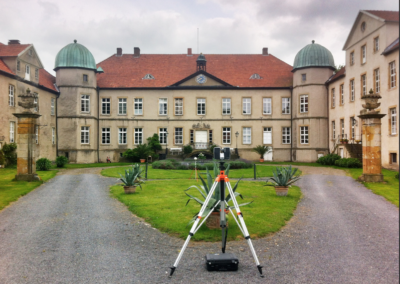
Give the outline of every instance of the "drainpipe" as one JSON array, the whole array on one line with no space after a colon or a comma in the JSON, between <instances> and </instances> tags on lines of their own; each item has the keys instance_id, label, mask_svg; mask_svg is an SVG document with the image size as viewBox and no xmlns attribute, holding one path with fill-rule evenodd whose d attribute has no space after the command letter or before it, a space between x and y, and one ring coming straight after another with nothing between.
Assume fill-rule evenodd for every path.
<instances>
[{"instance_id":1,"label":"drainpipe","mask_svg":"<svg viewBox=\"0 0 400 284\"><path fill-rule=\"evenodd\" d=\"M99 116L100 110L99 93L99 87L96 87L97 95L98 110L97 117L98 130L97 137L97 162L101 161L99 159L99 145L100 129Z\"/></svg>"},{"instance_id":2,"label":"drainpipe","mask_svg":"<svg viewBox=\"0 0 400 284\"><path fill-rule=\"evenodd\" d=\"M58 101L59 95L57 95L56 98L55 106L56 108L55 117L56 115L56 157L60 156L59 155L59 153L58 148L59 150L58 143Z\"/></svg>"},{"instance_id":3,"label":"drainpipe","mask_svg":"<svg viewBox=\"0 0 400 284\"><path fill-rule=\"evenodd\" d=\"M328 128L327 135L328 152L329 155L330 153L330 143L329 139L330 129L329 112L329 98L330 100L329 93L329 89L328 85L325 84L326 88L327 100L327 125L328 123L327 128Z\"/></svg>"},{"instance_id":4,"label":"drainpipe","mask_svg":"<svg viewBox=\"0 0 400 284\"><path fill-rule=\"evenodd\" d=\"M293 137L292 139L293 133L293 109L292 107L290 114L291 112L291 135L290 139L291 137L290 152L290 162L292 162L293 158L292 160L293 152ZM291 106L293 106L293 86L290 90L291 94Z\"/></svg>"}]
</instances>

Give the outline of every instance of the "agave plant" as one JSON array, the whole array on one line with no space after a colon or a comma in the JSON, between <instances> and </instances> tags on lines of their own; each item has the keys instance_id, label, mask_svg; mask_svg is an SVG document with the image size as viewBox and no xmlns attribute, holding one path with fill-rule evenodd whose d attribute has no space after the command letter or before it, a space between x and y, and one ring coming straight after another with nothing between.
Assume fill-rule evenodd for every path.
<instances>
[{"instance_id":1,"label":"agave plant","mask_svg":"<svg viewBox=\"0 0 400 284\"><path fill-rule=\"evenodd\" d=\"M273 172L273 177L268 179L267 180L267 186L289 186L300 179L300 176L295 176L296 172L297 172L297 168L296 168L292 170L291 166L287 167L280 167L282 168L277 167ZM273 182L271 183L273 184L268 184L269 181Z\"/></svg>"},{"instance_id":2,"label":"agave plant","mask_svg":"<svg viewBox=\"0 0 400 284\"><path fill-rule=\"evenodd\" d=\"M200 178L203 185L199 186L195 185L191 186L184 191L187 191L193 188L197 189L200 193L204 200L196 197L185 192L189 199L186 204L186 205L192 200L194 200L202 206L206 198L209 193L212 186L214 184L215 178L219 173L218 165L214 162L213 174L214 172L214 178L206 167L206 181L199 175ZM218 184L214 191L214 192L202 216L203 217L207 216L209 212L213 209L213 212L220 212L220 203L214 208L220 199L220 185ZM235 197L240 196L243 200L243 196L240 193L236 192L239 183L242 178L240 178L232 188ZM229 193L225 198L226 202L228 202L231 200L231 196ZM194 215L193 219L189 223L189 224L195 221L196 217L198 216L199 212ZM253 202L253 201L245 203L239 204L239 207L247 205ZM229 173L229 164L225 170L225 174L228 175ZM227 187L225 191L228 191Z\"/></svg>"},{"instance_id":3,"label":"agave plant","mask_svg":"<svg viewBox=\"0 0 400 284\"><path fill-rule=\"evenodd\" d=\"M133 164L131 170L130 168L125 170L125 177L120 174L118 174L122 177L120 179L125 185L126 186L139 186L142 190L141 184L144 183L141 179L142 176L141 175L143 171L139 164L135 164L134 166Z\"/></svg>"}]
</instances>

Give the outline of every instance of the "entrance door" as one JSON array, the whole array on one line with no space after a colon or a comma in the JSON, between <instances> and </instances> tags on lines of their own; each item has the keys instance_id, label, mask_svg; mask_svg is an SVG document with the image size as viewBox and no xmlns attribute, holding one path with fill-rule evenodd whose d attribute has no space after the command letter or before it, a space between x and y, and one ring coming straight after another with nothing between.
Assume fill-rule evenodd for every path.
<instances>
[{"instance_id":1,"label":"entrance door","mask_svg":"<svg viewBox=\"0 0 400 284\"><path fill-rule=\"evenodd\" d=\"M207 131L196 131L195 134L195 149L207 149Z\"/></svg>"},{"instance_id":2,"label":"entrance door","mask_svg":"<svg viewBox=\"0 0 400 284\"><path fill-rule=\"evenodd\" d=\"M264 160L267 161L272 161L273 159L273 150L271 146L271 151L267 153L264 154Z\"/></svg>"},{"instance_id":3,"label":"entrance door","mask_svg":"<svg viewBox=\"0 0 400 284\"><path fill-rule=\"evenodd\" d=\"M340 148L340 157L343 158L344 158L344 149L342 148Z\"/></svg>"}]
</instances>

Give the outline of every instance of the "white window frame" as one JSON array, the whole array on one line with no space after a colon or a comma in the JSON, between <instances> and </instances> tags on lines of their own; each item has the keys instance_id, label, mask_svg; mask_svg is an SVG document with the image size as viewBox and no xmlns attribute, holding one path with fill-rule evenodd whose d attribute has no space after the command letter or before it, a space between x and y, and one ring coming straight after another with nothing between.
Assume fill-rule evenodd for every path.
<instances>
[{"instance_id":1,"label":"white window frame","mask_svg":"<svg viewBox=\"0 0 400 284\"><path fill-rule=\"evenodd\" d=\"M231 127L223 127L222 130L222 144L226 145L227 144L231 144Z\"/></svg>"},{"instance_id":2,"label":"white window frame","mask_svg":"<svg viewBox=\"0 0 400 284\"><path fill-rule=\"evenodd\" d=\"M134 128L134 143L135 145L142 144L143 144L143 128L139 127L138 128Z\"/></svg>"},{"instance_id":3,"label":"white window frame","mask_svg":"<svg viewBox=\"0 0 400 284\"><path fill-rule=\"evenodd\" d=\"M13 85L9 85L9 106L15 106L15 87Z\"/></svg>"},{"instance_id":4,"label":"white window frame","mask_svg":"<svg viewBox=\"0 0 400 284\"><path fill-rule=\"evenodd\" d=\"M332 121L332 139L335 139L336 137L336 128L335 121Z\"/></svg>"},{"instance_id":5,"label":"white window frame","mask_svg":"<svg viewBox=\"0 0 400 284\"><path fill-rule=\"evenodd\" d=\"M375 53L377 51L379 51L379 37L380 36L374 38L374 49Z\"/></svg>"},{"instance_id":6,"label":"white window frame","mask_svg":"<svg viewBox=\"0 0 400 284\"><path fill-rule=\"evenodd\" d=\"M118 144L121 145L126 145L127 143L127 128L123 127L124 128L118 128Z\"/></svg>"},{"instance_id":7,"label":"white window frame","mask_svg":"<svg viewBox=\"0 0 400 284\"><path fill-rule=\"evenodd\" d=\"M340 119L341 134L341 137L339 138L344 139L345 132L344 119Z\"/></svg>"},{"instance_id":8,"label":"white window frame","mask_svg":"<svg viewBox=\"0 0 400 284\"><path fill-rule=\"evenodd\" d=\"M101 137L102 144L105 144L106 145L111 143L111 128L107 127L103 127L105 128L102 128L102 139Z\"/></svg>"},{"instance_id":9,"label":"white window frame","mask_svg":"<svg viewBox=\"0 0 400 284\"><path fill-rule=\"evenodd\" d=\"M55 129L53 126L52 131L52 145L55 145Z\"/></svg>"},{"instance_id":10,"label":"white window frame","mask_svg":"<svg viewBox=\"0 0 400 284\"><path fill-rule=\"evenodd\" d=\"M181 127L176 127L174 130L174 144L178 145L182 145L183 143L183 128Z\"/></svg>"},{"instance_id":11,"label":"white window frame","mask_svg":"<svg viewBox=\"0 0 400 284\"><path fill-rule=\"evenodd\" d=\"M55 98L51 98L51 115L55 115Z\"/></svg>"},{"instance_id":12,"label":"white window frame","mask_svg":"<svg viewBox=\"0 0 400 284\"><path fill-rule=\"evenodd\" d=\"M309 144L309 127L307 126L300 126L300 144Z\"/></svg>"},{"instance_id":13,"label":"white window frame","mask_svg":"<svg viewBox=\"0 0 400 284\"><path fill-rule=\"evenodd\" d=\"M375 86L375 93L380 93L380 69L378 68L374 70L374 74Z\"/></svg>"},{"instance_id":14,"label":"white window frame","mask_svg":"<svg viewBox=\"0 0 400 284\"><path fill-rule=\"evenodd\" d=\"M390 89L395 88L396 86L396 70L395 61L393 61L389 63L390 77L390 81L389 85Z\"/></svg>"},{"instance_id":15,"label":"white window frame","mask_svg":"<svg viewBox=\"0 0 400 284\"><path fill-rule=\"evenodd\" d=\"M168 111L168 99L166 98L159 98L159 115L167 115Z\"/></svg>"},{"instance_id":16,"label":"white window frame","mask_svg":"<svg viewBox=\"0 0 400 284\"><path fill-rule=\"evenodd\" d=\"M198 98L197 101L197 115L205 115L206 113L206 99L204 98Z\"/></svg>"},{"instance_id":17,"label":"white window frame","mask_svg":"<svg viewBox=\"0 0 400 284\"><path fill-rule=\"evenodd\" d=\"M135 98L134 101L134 115L143 115L143 99L141 98Z\"/></svg>"},{"instance_id":18,"label":"white window frame","mask_svg":"<svg viewBox=\"0 0 400 284\"><path fill-rule=\"evenodd\" d=\"M90 139L90 127L88 126L81 126L81 144L89 144L90 141L89 137Z\"/></svg>"},{"instance_id":19,"label":"white window frame","mask_svg":"<svg viewBox=\"0 0 400 284\"><path fill-rule=\"evenodd\" d=\"M26 72L25 73L29 75L30 75L30 65L27 64L26 67Z\"/></svg>"},{"instance_id":20,"label":"white window frame","mask_svg":"<svg viewBox=\"0 0 400 284\"><path fill-rule=\"evenodd\" d=\"M168 135L166 134L168 131L168 129L166 128L159 128L159 141L161 145L166 145L168 141Z\"/></svg>"},{"instance_id":21,"label":"white window frame","mask_svg":"<svg viewBox=\"0 0 400 284\"><path fill-rule=\"evenodd\" d=\"M39 95L36 93L33 94L37 96L34 98L34 103L36 106L34 107L34 111L37 112L39 111Z\"/></svg>"},{"instance_id":22,"label":"white window frame","mask_svg":"<svg viewBox=\"0 0 400 284\"><path fill-rule=\"evenodd\" d=\"M282 114L290 114L290 98L282 98Z\"/></svg>"},{"instance_id":23,"label":"white window frame","mask_svg":"<svg viewBox=\"0 0 400 284\"><path fill-rule=\"evenodd\" d=\"M183 115L183 98L175 98L174 101L174 111L175 115Z\"/></svg>"},{"instance_id":24,"label":"white window frame","mask_svg":"<svg viewBox=\"0 0 400 284\"><path fill-rule=\"evenodd\" d=\"M109 98L102 98L101 101L101 114L104 115L110 115L111 113L111 99Z\"/></svg>"},{"instance_id":25,"label":"white window frame","mask_svg":"<svg viewBox=\"0 0 400 284\"><path fill-rule=\"evenodd\" d=\"M89 113L90 111L90 95L81 95L81 112L84 113Z\"/></svg>"},{"instance_id":26,"label":"white window frame","mask_svg":"<svg viewBox=\"0 0 400 284\"><path fill-rule=\"evenodd\" d=\"M251 131L251 127L243 127L242 130L243 135L242 136L242 141L244 145L247 144L247 145L251 144L252 138Z\"/></svg>"},{"instance_id":27,"label":"white window frame","mask_svg":"<svg viewBox=\"0 0 400 284\"><path fill-rule=\"evenodd\" d=\"M38 80L39 78L39 69L36 68L35 71L35 79Z\"/></svg>"},{"instance_id":28,"label":"white window frame","mask_svg":"<svg viewBox=\"0 0 400 284\"><path fill-rule=\"evenodd\" d=\"M339 88L340 92L341 105L344 105L345 101L344 96L344 84L341 84Z\"/></svg>"},{"instance_id":29,"label":"white window frame","mask_svg":"<svg viewBox=\"0 0 400 284\"><path fill-rule=\"evenodd\" d=\"M308 113L308 104L309 100L308 99L308 95L300 95L300 113Z\"/></svg>"},{"instance_id":30,"label":"white window frame","mask_svg":"<svg viewBox=\"0 0 400 284\"><path fill-rule=\"evenodd\" d=\"M15 143L15 123L16 122L12 121L10 123L10 143Z\"/></svg>"},{"instance_id":31,"label":"white window frame","mask_svg":"<svg viewBox=\"0 0 400 284\"><path fill-rule=\"evenodd\" d=\"M355 125L356 121L354 117L350 117L351 128L350 139L354 139L355 137Z\"/></svg>"},{"instance_id":32,"label":"white window frame","mask_svg":"<svg viewBox=\"0 0 400 284\"><path fill-rule=\"evenodd\" d=\"M222 114L225 115L230 115L231 113L231 98L222 98Z\"/></svg>"},{"instance_id":33,"label":"white window frame","mask_svg":"<svg viewBox=\"0 0 400 284\"><path fill-rule=\"evenodd\" d=\"M291 144L291 128L289 127L282 127L282 144Z\"/></svg>"},{"instance_id":34,"label":"white window frame","mask_svg":"<svg viewBox=\"0 0 400 284\"><path fill-rule=\"evenodd\" d=\"M39 144L39 126L37 125L35 125L35 143L38 144Z\"/></svg>"},{"instance_id":35,"label":"white window frame","mask_svg":"<svg viewBox=\"0 0 400 284\"><path fill-rule=\"evenodd\" d=\"M126 115L127 113L127 98L119 98L118 101L118 115Z\"/></svg>"},{"instance_id":36,"label":"white window frame","mask_svg":"<svg viewBox=\"0 0 400 284\"><path fill-rule=\"evenodd\" d=\"M363 45L361 48L362 60L362 64L365 64L367 59L366 56L366 45Z\"/></svg>"},{"instance_id":37,"label":"white window frame","mask_svg":"<svg viewBox=\"0 0 400 284\"><path fill-rule=\"evenodd\" d=\"M350 53L350 65L354 65L355 61L354 60L354 51Z\"/></svg>"},{"instance_id":38,"label":"white window frame","mask_svg":"<svg viewBox=\"0 0 400 284\"><path fill-rule=\"evenodd\" d=\"M397 109L395 108L391 108L390 111L390 115L391 115L390 119L391 125L391 135L396 135L397 133Z\"/></svg>"},{"instance_id":39,"label":"white window frame","mask_svg":"<svg viewBox=\"0 0 400 284\"><path fill-rule=\"evenodd\" d=\"M336 104L335 101L335 88L332 88L331 91L331 102L332 108L334 108Z\"/></svg>"},{"instance_id":40,"label":"white window frame","mask_svg":"<svg viewBox=\"0 0 400 284\"><path fill-rule=\"evenodd\" d=\"M351 81L350 79L350 93L351 91L350 100L353 102L355 99L355 82L353 78Z\"/></svg>"},{"instance_id":41,"label":"white window frame","mask_svg":"<svg viewBox=\"0 0 400 284\"><path fill-rule=\"evenodd\" d=\"M251 98L243 98L242 101L243 104L242 109L242 114L246 115L250 115L251 113Z\"/></svg>"},{"instance_id":42,"label":"white window frame","mask_svg":"<svg viewBox=\"0 0 400 284\"><path fill-rule=\"evenodd\" d=\"M272 114L272 98L263 98L263 113L264 115L268 115Z\"/></svg>"},{"instance_id":43,"label":"white window frame","mask_svg":"<svg viewBox=\"0 0 400 284\"><path fill-rule=\"evenodd\" d=\"M263 144L272 144L272 127L263 127Z\"/></svg>"},{"instance_id":44,"label":"white window frame","mask_svg":"<svg viewBox=\"0 0 400 284\"><path fill-rule=\"evenodd\" d=\"M361 75L361 82L362 92L362 96L365 96L367 93L366 78L366 74L362 74L364 75Z\"/></svg>"}]
</instances>

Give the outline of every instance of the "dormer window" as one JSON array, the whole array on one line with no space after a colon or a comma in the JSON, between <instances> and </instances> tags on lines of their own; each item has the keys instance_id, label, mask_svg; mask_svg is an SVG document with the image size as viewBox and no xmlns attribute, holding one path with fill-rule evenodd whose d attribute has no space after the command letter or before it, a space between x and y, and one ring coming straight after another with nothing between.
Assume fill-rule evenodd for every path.
<instances>
[{"instance_id":1,"label":"dormer window","mask_svg":"<svg viewBox=\"0 0 400 284\"><path fill-rule=\"evenodd\" d=\"M258 74L256 73L252 75L251 76L249 79L262 79L262 77Z\"/></svg>"},{"instance_id":2,"label":"dormer window","mask_svg":"<svg viewBox=\"0 0 400 284\"><path fill-rule=\"evenodd\" d=\"M146 74L142 79L149 80L153 80L156 78L154 76L150 74Z\"/></svg>"}]
</instances>

